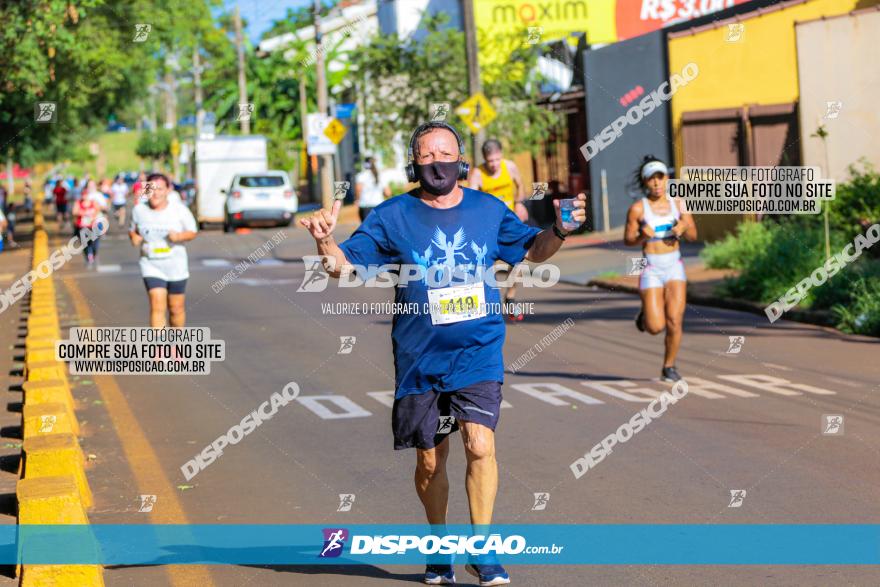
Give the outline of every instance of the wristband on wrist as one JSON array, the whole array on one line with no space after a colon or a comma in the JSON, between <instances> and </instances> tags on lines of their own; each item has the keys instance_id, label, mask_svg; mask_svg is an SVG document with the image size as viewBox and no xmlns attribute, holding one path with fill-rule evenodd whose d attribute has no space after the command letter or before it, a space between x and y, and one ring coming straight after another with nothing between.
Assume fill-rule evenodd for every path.
<instances>
[{"instance_id":1,"label":"wristband on wrist","mask_svg":"<svg viewBox=\"0 0 880 587\"><path fill-rule=\"evenodd\" d=\"M559 229L555 223L552 226L553 233L559 238L564 241L566 238L570 233L564 233Z\"/></svg>"}]
</instances>

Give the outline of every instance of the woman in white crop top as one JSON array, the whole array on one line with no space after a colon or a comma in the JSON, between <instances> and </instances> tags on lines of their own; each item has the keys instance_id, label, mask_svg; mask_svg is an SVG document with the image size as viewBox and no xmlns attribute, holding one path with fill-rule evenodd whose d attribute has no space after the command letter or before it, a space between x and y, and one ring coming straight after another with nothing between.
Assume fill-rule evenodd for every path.
<instances>
[{"instance_id":1,"label":"woman in white crop top","mask_svg":"<svg viewBox=\"0 0 880 587\"><path fill-rule=\"evenodd\" d=\"M682 324L686 301L686 276L679 249L679 242L682 238L692 241L696 239L697 231L691 214L686 212L681 202L670 199L667 195L668 171L667 166L652 156L646 156L637 171L637 179L646 196L631 205L628 211L624 239L626 246L640 246L643 252L640 280L641 310L636 319L638 329L656 335L665 330L665 353L661 379L674 383L682 378L674 366L682 334Z\"/></svg>"}]
</instances>

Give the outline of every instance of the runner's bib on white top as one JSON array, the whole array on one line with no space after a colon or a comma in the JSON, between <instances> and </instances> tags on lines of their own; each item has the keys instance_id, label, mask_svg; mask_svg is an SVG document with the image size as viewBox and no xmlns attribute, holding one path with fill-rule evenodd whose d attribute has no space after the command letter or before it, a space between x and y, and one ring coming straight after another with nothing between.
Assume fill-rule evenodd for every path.
<instances>
[{"instance_id":1,"label":"runner's bib on white top","mask_svg":"<svg viewBox=\"0 0 880 587\"><path fill-rule=\"evenodd\" d=\"M472 284L428 290L431 317L433 325L447 324L476 319L486 316L487 312L486 307L484 283L480 281Z\"/></svg>"},{"instance_id":2,"label":"runner's bib on white top","mask_svg":"<svg viewBox=\"0 0 880 587\"><path fill-rule=\"evenodd\" d=\"M145 243L147 257L150 259L162 259L170 256L172 251L171 247L165 239L164 239L154 241Z\"/></svg>"}]
</instances>

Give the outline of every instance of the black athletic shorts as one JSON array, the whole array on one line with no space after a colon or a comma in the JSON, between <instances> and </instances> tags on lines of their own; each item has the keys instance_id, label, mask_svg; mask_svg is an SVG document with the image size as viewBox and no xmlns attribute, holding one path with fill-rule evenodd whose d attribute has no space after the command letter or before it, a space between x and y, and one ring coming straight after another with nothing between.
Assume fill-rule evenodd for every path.
<instances>
[{"instance_id":1,"label":"black athletic shorts","mask_svg":"<svg viewBox=\"0 0 880 587\"><path fill-rule=\"evenodd\" d=\"M166 281L162 279L154 277L144 277L143 280L147 290L158 288L168 289L168 294L176 295L185 293L187 279L176 281Z\"/></svg>"},{"instance_id":2,"label":"black athletic shorts","mask_svg":"<svg viewBox=\"0 0 880 587\"><path fill-rule=\"evenodd\" d=\"M473 384L459 390L442 392L434 390L421 394L412 394L394 400L392 412L392 427L394 438L394 449L399 450L413 447L423 449L433 448L453 432L459 429L458 421L466 421L482 424L494 431L498 422L502 398L501 383L497 381L486 381Z\"/></svg>"}]
</instances>

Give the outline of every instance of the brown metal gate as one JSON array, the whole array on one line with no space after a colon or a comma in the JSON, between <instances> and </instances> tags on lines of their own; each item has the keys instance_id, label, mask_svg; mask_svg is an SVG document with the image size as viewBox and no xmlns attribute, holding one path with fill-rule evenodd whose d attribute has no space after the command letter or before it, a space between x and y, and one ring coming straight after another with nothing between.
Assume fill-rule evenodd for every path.
<instances>
[{"instance_id":1,"label":"brown metal gate","mask_svg":"<svg viewBox=\"0 0 880 587\"><path fill-rule=\"evenodd\" d=\"M767 166L800 164L799 131L796 104L780 104L765 106L748 106L737 108L710 110L684 113L682 118L683 166ZM707 241L717 240L729 233L744 219L743 215L698 214L695 218L701 239Z\"/></svg>"}]
</instances>

